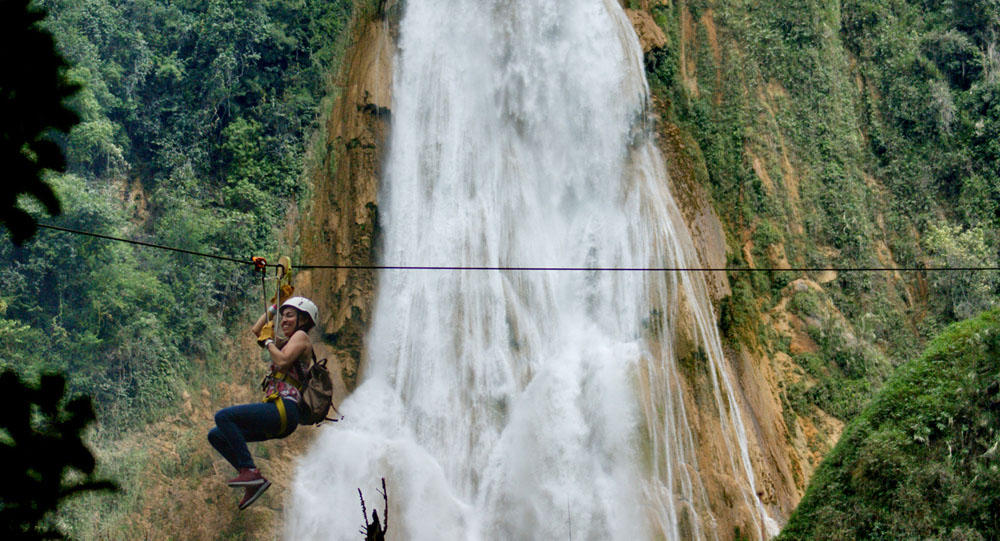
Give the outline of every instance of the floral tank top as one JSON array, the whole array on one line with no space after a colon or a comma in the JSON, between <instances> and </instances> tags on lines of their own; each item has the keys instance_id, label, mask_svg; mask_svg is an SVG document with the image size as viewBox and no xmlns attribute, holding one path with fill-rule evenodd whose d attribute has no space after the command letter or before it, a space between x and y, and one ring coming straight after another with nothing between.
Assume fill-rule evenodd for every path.
<instances>
[{"instance_id":1,"label":"floral tank top","mask_svg":"<svg viewBox=\"0 0 1000 541\"><path fill-rule=\"evenodd\" d=\"M276 394L281 398L286 398L298 403L301 397L299 390L294 386L291 383L277 379L274 376L277 370L273 362L270 366L270 373L265 383L264 390L266 396L270 396ZM300 383L304 382L306 376L302 367L302 362L297 360L293 364L289 374L293 379Z\"/></svg>"}]
</instances>

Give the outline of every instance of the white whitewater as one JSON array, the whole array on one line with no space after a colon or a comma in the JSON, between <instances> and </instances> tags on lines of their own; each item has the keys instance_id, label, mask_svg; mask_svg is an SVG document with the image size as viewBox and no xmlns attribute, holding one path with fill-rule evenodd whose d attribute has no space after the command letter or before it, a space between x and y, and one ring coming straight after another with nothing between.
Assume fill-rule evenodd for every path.
<instances>
[{"instance_id":1,"label":"white whitewater","mask_svg":"<svg viewBox=\"0 0 1000 541\"><path fill-rule=\"evenodd\" d=\"M733 532L718 532L699 473L711 468L738 480L743 504L759 537L775 528L755 493L745 431L723 356L703 278L697 273L566 271L387 271L381 272L363 382L340 408L347 420L325 428L299 467L287 515L287 537L297 539L356 539L362 519L357 490L363 489L369 509L383 509L376 489L384 476L390 489L389 538L410 540L645 539L726 538ZM380 195L380 219L384 229L384 265L547 267L697 267L698 259L670 193L663 160L649 138L647 91L639 42L618 3L612 0L408 0L402 24L393 93L391 145ZM694 325L716 401L717 431L725 436L722 464L699 464L674 357L672 328L680 319Z\"/></svg>"}]
</instances>

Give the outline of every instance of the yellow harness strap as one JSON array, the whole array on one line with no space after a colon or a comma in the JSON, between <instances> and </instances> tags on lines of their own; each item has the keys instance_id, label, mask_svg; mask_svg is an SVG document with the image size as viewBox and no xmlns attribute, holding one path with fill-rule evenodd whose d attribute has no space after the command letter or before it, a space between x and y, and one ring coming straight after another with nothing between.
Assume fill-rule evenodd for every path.
<instances>
[{"instance_id":1,"label":"yellow harness strap","mask_svg":"<svg viewBox=\"0 0 1000 541\"><path fill-rule=\"evenodd\" d=\"M302 387L299 381L290 374L286 372L276 371L272 376L275 380L283 381L290 384L294 387L301 392Z\"/></svg>"},{"instance_id":2,"label":"yellow harness strap","mask_svg":"<svg viewBox=\"0 0 1000 541\"><path fill-rule=\"evenodd\" d=\"M263 399L263 402L274 402L278 410L280 418L280 428L277 434L270 437L277 437L284 433L287 427L287 418L285 406L283 401L277 393L273 393Z\"/></svg>"},{"instance_id":3,"label":"yellow harness strap","mask_svg":"<svg viewBox=\"0 0 1000 541\"><path fill-rule=\"evenodd\" d=\"M263 398L263 402L274 402L278 410L281 422L279 432L271 437L277 437L284 433L287 427L287 416L285 407L283 401L277 392L275 392ZM276 380L282 381L290 384L301 392L302 388L300 382L288 373L280 371L275 371L270 377ZM266 386L266 377L264 384Z\"/></svg>"}]
</instances>

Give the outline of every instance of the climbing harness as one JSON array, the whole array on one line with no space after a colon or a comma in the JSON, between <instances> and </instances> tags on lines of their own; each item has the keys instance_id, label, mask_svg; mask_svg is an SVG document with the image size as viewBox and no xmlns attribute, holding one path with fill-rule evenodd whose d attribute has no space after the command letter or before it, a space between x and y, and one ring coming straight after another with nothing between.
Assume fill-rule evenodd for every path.
<instances>
[{"instance_id":1,"label":"climbing harness","mask_svg":"<svg viewBox=\"0 0 1000 541\"><path fill-rule=\"evenodd\" d=\"M274 402L278 410L280 418L280 426L279 431L275 434L266 434L270 438L275 438L284 433L287 427L287 416L284 402L277 393L273 393L263 399L263 402Z\"/></svg>"},{"instance_id":2,"label":"climbing harness","mask_svg":"<svg viewBox=\"0 0 1000 541\"><path fill-rule=\"evenodd\" d=\"M277 390L265 397L261 402L274 402L278 410L280 419L280 426L279 431L275 434L267 436L274 438L283 435L287 428L287 415L285 405ZM289 384L296 388L301 394L302 388L301 383L287 372L276 371L263 378L262 387L265 391L271 380L281 381Z\"/></svg>"},{"instance_id":3,"label":"climbing harness","mask_svg":"<svg viewBox=\"0 0 1000 541\"><path fill-rule=\"evenodd\" d=\"M289 373L280 371L276 371L275 373L271 375L272 379L285 382L291 385L301 392L302 386L300 382Z\"/></svg>"}]
</instances>

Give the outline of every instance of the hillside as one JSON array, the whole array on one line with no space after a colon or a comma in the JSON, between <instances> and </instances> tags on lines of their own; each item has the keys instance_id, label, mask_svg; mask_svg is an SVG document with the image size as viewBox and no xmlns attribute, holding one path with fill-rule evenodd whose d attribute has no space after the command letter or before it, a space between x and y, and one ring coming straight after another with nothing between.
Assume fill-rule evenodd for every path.
<instances>
[{"instance_id":1,"label":"hillside","mask_svg":"<svg viewBox=\"0 0 1000 541\"><path fill-rule=\"evenodd\" d=\"M843 435L815 474L805 496L778 539L995 539L1000 533L1000 460L998 453L1000 417L1000 311L993 310L950 327L933 339L920 357L902 365L886 383L872 403L846 427Z\"/></svg>"},{"instance_id":2,"label":"hillside","mask_svg":"<svg viewBox=\"0 0 1000 541\"><path fill-rule=\"evenodd\" d=\"M998 179L989 137L996 84L993 32L1000 20L992 5L976 3L860 2L743 3L692 1L629 1L630 14L646 49L646 66L661 119L661 141L675 187L706 264L769 269L761 272L729 272L718 289L717 309L764 451L772 453L757 466L770 486L761 487L786 514L790 512L826 451L838 440L843 424L857 416L897 366L918 354L924 342L950 322L966 318L996 303L996 273L858 272L852 268L919 268L941 266L996 266ZM722 232L713 232L713 211L718 217ZM805 273L794 268L831 269Z\"/></svg>"}]
</instances>

